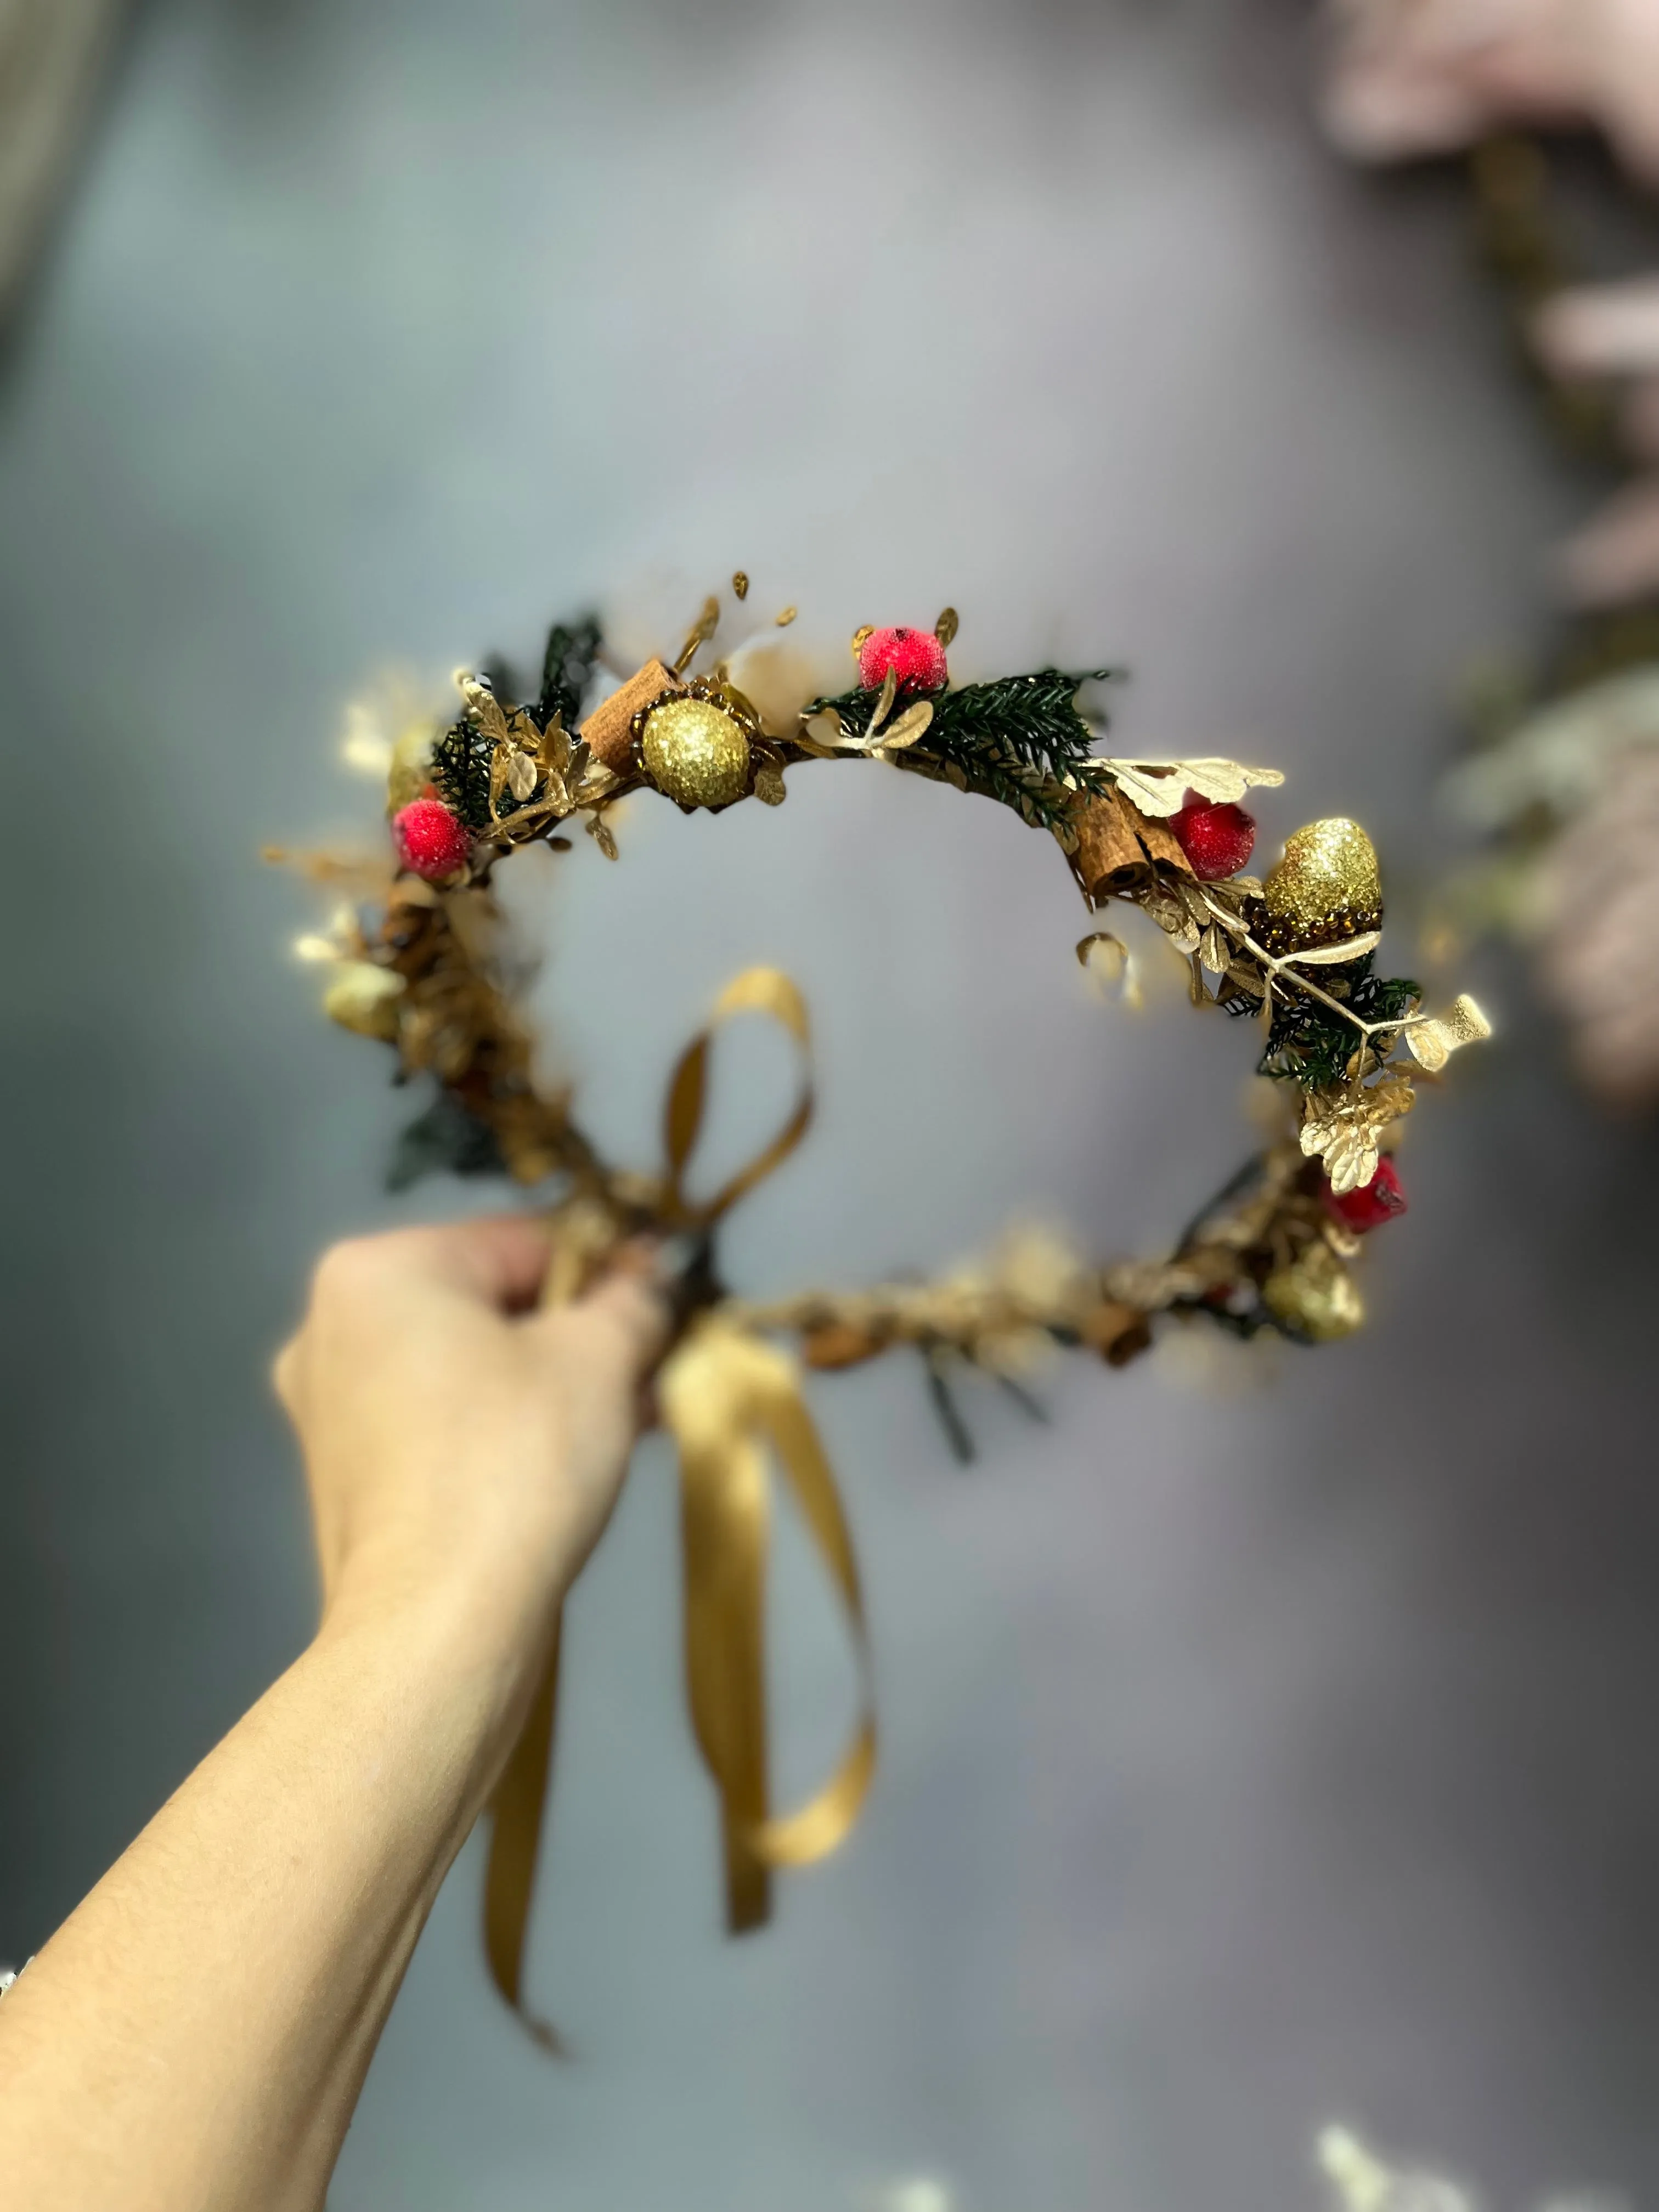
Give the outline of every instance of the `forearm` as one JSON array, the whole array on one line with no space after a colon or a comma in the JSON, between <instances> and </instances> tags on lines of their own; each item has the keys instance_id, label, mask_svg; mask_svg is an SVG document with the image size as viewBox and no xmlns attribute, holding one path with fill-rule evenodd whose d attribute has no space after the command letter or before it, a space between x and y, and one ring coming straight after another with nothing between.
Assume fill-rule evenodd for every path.
<instances>
[{"instance_id":1,"label":"forearm","mask_svg":"<svg viewBox=\"0 0 1659 2212\"><path fill-rule=\"evenodd\" d=\"M624 1254L605 1282L572 1305L540 1304L550 1256L546 1226L511 1216L337 1246L319 1268L305 1324L277 1360L276 1385L304 1442L325 1602L319 1638L187 1781L0 2002L0 2170L7 2212L317 2212L383 2022L442 1878L493 1787L545 1669L559 1604L615 1504L637 1429L640 1387L666 1334L648 1250Z\"/></svg>"},{"instance_id":2,"label":"forearm","mask_svg":"<svg viewBox=\"0 0 1659 2212\"><path fill-rule=\"evenodd\" d=\"M535 1650L429 1608L390 1617L337 1618L181 1788L45 1948L0 2008L0 2117L9 2203L27 2212L296 2212L319 2205L378 2036L439 1885L487 1797L535 1680Z\"/></svg>"}]
</instances>

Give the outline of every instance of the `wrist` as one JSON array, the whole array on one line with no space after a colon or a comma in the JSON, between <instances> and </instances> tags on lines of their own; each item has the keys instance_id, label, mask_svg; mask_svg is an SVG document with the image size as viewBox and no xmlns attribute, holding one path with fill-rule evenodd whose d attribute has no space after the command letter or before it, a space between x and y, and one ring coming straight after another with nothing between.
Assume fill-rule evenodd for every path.
<instances>
[{"instance_id":1,"label":"wrist","mask_svg":"<svg viewBox=\"0 0 1659 2212\"><path fill-rule=\"evenodd\" d=\"M311 1649L321 1659L366 1684L390 1685L424 1737L445 1746L447 1758L483 1777L479 1787L486 1796L544 1673L557 1624L559 1593L538 1603L513 1602L496 1592L483 1602L471 1578L405 1578L378 1571L348 1576L330 1596Z\"/></svg>"}]
</instances>

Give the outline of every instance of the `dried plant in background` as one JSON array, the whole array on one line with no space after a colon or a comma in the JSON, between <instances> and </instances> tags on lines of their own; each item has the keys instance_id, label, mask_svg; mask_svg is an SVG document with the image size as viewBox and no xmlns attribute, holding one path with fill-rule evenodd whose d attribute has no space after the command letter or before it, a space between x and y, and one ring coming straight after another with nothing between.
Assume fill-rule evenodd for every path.
<instances>
[{"instance_id":1,"label":"dried plant in background","mask_svg":"<svg viewBox=\"0 0 1659 2212\"><path fill-rule=\"evenodd\" d=\"M1469 149L1482 250L1504 292L1553 427L1595 462L1630 471L1625 483L1560 550L1556 578L1565 622L1535 666L1504 668L1479 687L1480 753L1449 780L1453 810L1492 841L1489 858L1462 872L1445 901L1455 933L1494 927L1511 931L1534 950L1542 988L1567 1024L1579 1073L1598 1097L1626 1107L1659 1100L1659 959L1647 919L1659 896L1655 749L1659 744L1659 276L1586 283L1579 250L1555 203L1549 155L1516 125L1589 125L1605 131L1641 197L1659 188L1659 0L1328 0L1325 120L1338 144L1364 159L1394 159Z\"/></svg>"},{"instance_id":2,"label":"dried plant in background","mask_svg":"<svg viewBox=\"0 0 1659 2212\"><path fill-rule=\"evenodd\" d=\"M1659 595L1659 278L1603 285L1577 283L1571 253L1549 204L1547 166L1536 145L1514 135L1518 126L1587 125L1604 131L1639 192L1659 190L1659 0L1327 0L1324 118L1335 143L1363 160L1389 161L1474 149L1474 174L1487 255L1515 298L1558 422L1583 443L1587 434L1635 465L1632 482L1563 550L1560 585L1570 603L1587 609L1620 605Z\"/></svg>"}]
</instances>

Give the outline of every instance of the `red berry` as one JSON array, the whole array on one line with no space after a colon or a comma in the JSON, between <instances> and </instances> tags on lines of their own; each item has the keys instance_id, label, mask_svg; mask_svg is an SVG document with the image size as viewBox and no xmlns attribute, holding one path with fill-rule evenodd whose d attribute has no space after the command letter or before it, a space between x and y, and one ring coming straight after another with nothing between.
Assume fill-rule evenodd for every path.
<instances>
[{"instance_id":1,"label":"red berry","mask_svg":"<svg viewBox=\"0 0 1659 2212\"><path fill-rule=\"evenodd\" d=\"M944 687L948 678L945 650L933 632L902 627L873 629L859 650L859 684L866 690L879 689L890 672L895 673L898 691L932 690Z\"/></svg>"},{"instance_id":2,"label":"red berry","mask_svg":"<svg viewBox=\"0 0 1659 2212\"><path fill-rule=\"evenodd\" d=\"M1254 848L1256 826L1253 817L1237 804L1216 804L1191 798L1170 820L1170 826L1195 874L1200 880L1213 881L1233 876L1248 863Z\"/></svg>"},{"instance_id":3,"label":"red berry","mask_svg":"<svg viewBox=\"0 0 1659 2212\"><path fill-rule=\"evenodd\" d=\"M1339 1196L1327 1182L1322 1194L1328 1209L1352 1232L1362 1235L1409 1209L1393 1158L1387 1156L1381 1158L1370 1184Z\"/></svg>"},{"instance_id":4,"label":"red berry","mask_svg":"<svg viewBox=\"0 0 1659 2212\"><path fill-rule=\"evenodd\" d=\"M428 882L439 881L459 873L467 862L471 841L465 827L444 804L434 798L421 798L408 804L394 817L392 826L399 857L404 866Z\"/></svg>"}]
</instances>

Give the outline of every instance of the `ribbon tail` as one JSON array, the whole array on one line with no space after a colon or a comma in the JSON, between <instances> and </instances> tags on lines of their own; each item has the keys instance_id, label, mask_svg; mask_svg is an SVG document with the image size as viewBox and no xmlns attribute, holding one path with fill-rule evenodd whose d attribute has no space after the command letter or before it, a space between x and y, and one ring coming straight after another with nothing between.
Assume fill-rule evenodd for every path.
<instances>
[{"instance_id":1,"label":"ribbon tail","mask_svg":"<svg viewBox=\"0 0 1659 2212\"><path fill-rule=\"evenodd\" d=\"M526 2008L523 1988L527 1940L555 1740L562 1621L556 1625L545 1671L533 1703L490 1802L491 1837L484 1891L483 1919L485 1951L491 1977L499 1993L534 2039L551 2053L562 2049L556 2029Z\"/></svg>"},{"instance_id":2,"label":"ribbon tail","mask_svg":"<svg viewBox=\"0 0 1659 2212\"><path fill-rule=\"evenodd\" d=\"M854 1826L873 1774L876 1745L866 1628L852 1542L831 1469L803 1399L795 1362L744 1332L713 1321L701 1328L672 1359L660 1381L661 1403L680 1449L688 1688L696 1737L720 1797L725 1852L727 1923L734 1934L760 1925L769 1916L772 1869L807 1864L835 1850ZM852 1743L829 1783L807 1805L781 1820L769 1816L763 1632L766 1566L769 1529L768 1452L775 1455L848 1612L861 1679L860 1718Z\"/></svg>"},{"instance_id":3,"label":"ribbon tail","mask_svg":"<svg viewBox=\"0 0 1659 2212\"><path fill-rule=\"evenodd\" d=\"M827 1856L838 1848L855 1824L873 1778L877 1750L872 1656L856 1556L835 1475L802 1395L799 1370L793 1360L782 1362L788 1371L788 1392L780 1389L769 1408L772 1446L846 1612L859 1674L860 1697L859 1719L852 1741L832 1777L813 1798L788 1816L769 1820L755 1841L762 1857L769 1867L803 1867Z\"/></svg>"},{"instance_id":4,"label":"ribbon tail","mask_svg":"<svg viewBox=\"0 0 1659 2212\"><path fill-rule=\"evenodd\" d=\"M763 1620L769 1511L763 1457L753 1437L731 1429L719 1437L682 1437L681 1491L686 1680L694 1733L720 1803L726 1917L729 1933L742 1934L764 1924L771 1914L771 1875L751 1841L767 1819L769 1796Z\"/></svg>"}]
</instances>

